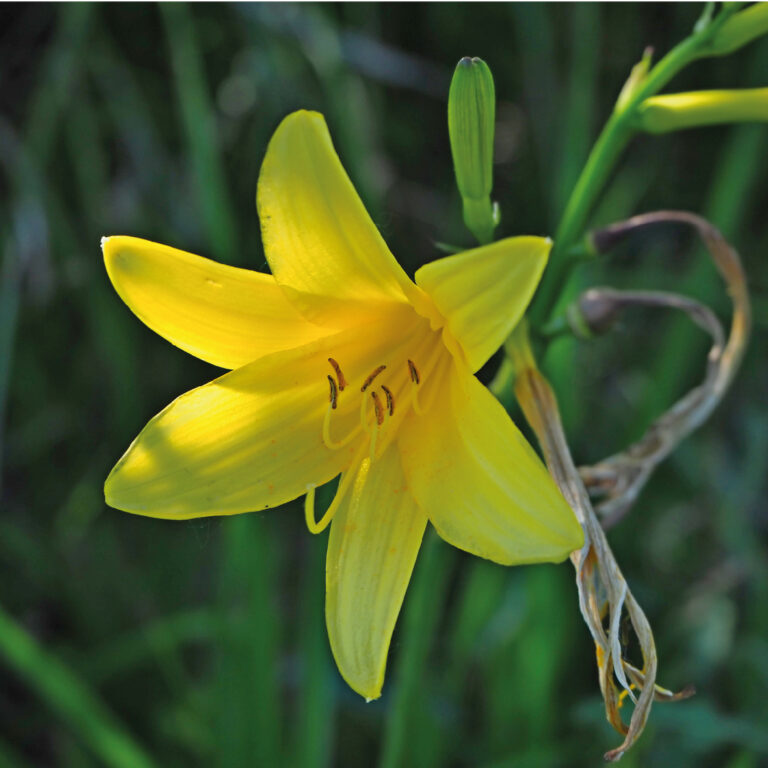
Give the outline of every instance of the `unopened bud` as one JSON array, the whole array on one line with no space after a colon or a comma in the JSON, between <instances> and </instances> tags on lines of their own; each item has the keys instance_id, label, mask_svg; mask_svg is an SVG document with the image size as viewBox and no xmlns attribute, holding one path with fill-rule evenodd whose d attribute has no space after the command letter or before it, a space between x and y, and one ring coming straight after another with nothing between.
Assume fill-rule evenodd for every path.
<instances>
[{"instance_id":1,"label":"unopened bud","mask_svg":"<svg viewBox=\"0 0 768 768\"><path fill-rule=\"evenodd\" d=\"M638 122L641 129L651 133L660 133L713 124L768 121L768 88L705 91L675 94L650 97L642 102L638 110Z\"/></svg>"},{"instance_id":2,"label":"unopened bud","mask_svg":"<svg viewBox=\"0 0 768 768\"><path fill-rule=\"evenodd\" d=\"M458 63L450 87L448 105L448 127L457 185L463 201L465 223L479 241L484 243L491 241L496 222L491 201L494 132L495 120L495 92L492 74L486 63L478 58L463 57Z\"/></svg>"}]
</instances>

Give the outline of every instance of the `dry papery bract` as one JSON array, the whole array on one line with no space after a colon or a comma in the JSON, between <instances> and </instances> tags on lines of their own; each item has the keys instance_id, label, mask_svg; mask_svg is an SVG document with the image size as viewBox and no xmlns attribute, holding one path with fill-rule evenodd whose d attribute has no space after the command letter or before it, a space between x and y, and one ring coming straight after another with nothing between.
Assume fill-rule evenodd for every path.
<instances>
[{"instance_id":1,"label":"dry papery bract","mask_svg":"<svg viewBox=\"0 0 768 768\"><path fill-rule=\"evenodd\" d=\"M631 592L608 543L603 528L615 523L629 511L656 466L689 434L708 418L726 391L743 356L750 325L750 306L745 277L738 254L715 227L699 216L687 212L661 211L638 216L591 233L588 239L594 251L601 254L637 230L675 222L692 226L704 243L724 281L733 303L731 328L727 340L719 320L708 307L678 294L648 291L620 291L609 288L590 289L575 302L580 327L604 332L625 308L640 306L682 310L713 337L705 379L656 420L641 439L624 450L590 467L576 468L567 443L554 392L535 364L523 324L506 346L518 372L514 390L526 417L539 440L550 472L585 530L584 548L572 554L581 611L595 643L600 686L610 724L625 737L621 745L605 754L605 760L616 761L636 742L645 727L653 700L672 701L686 698L694 693L692 686L676 694L656 684L658 662L651 625ZM635 632L644 663L640 669L624 658L626 624ZM633 700L634 707L628 726L621 718L620 707L627 696ZM590 494L604 498L597 506L593 506Z\"/></svg>"}]
</instances>

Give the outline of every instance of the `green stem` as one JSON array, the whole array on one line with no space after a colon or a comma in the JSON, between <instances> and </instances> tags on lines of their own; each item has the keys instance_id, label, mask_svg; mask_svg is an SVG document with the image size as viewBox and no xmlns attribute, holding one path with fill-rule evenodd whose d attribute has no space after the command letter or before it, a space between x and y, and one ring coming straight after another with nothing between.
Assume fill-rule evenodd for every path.
<instances>
[{"instance_id":1,"label":"green stem","mask_svg":"<svg viewBox=\"0 0 768 768\"><path fill-rule=\"evenodd\" d=\"M549 267L546 271L531 313L532 322L539 325L547 319L556 305L573 264L567 257L568 252L582 232L594 204L618 159L636 132L633 123L637 109L644 100L660 91L678 72L697 59L707 55L707 46L712 36L729 14L723 13L710 24L684 40L668 53L635 87L625 102L616 107L595 144L569 199L557 230Z\"/></svg>"}]
</instances>

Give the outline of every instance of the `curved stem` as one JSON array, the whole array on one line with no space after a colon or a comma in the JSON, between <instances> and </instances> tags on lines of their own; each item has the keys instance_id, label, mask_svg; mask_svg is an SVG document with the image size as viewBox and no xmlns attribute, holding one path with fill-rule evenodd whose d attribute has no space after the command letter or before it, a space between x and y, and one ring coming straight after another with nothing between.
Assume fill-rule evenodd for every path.
<instances>
[{"instance_id":1,"label":"curved stem","mask_svg":"<svg viewBox=\"0 0 768 768\"><path fill-rule=\"evenodd\" d=\"M624 103L617 106L605 125L593 148L569 199L555 235L555 242L549 265L531 310L531 319L537 326L548 319L557 301L574 262L567 258L567 253L581 234L593 205L603 188L619 157L635 134L634 119L638 106L647 98L657 93L680 71L695 60L708 55L707 46L712 36L730 14L722 12L716 19L684 40L669 52L635 87Z\"/></svg>"}]
</instances>

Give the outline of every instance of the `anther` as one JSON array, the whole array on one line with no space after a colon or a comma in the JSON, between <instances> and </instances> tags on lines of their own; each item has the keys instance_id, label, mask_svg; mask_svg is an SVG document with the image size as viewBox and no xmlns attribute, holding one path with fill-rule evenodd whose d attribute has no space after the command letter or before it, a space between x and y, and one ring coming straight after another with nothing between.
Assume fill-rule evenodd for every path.
<instances>
[{"instance_id":1,"label":"anther","mask_svg":"<svg viewBox=\"0 0 768 768\"><path fill-rule=\"evenodd\" d=\"M412 382L418 385L420 382L420 376L415 364L412 360L408 359L408 364L410 375Z\"/></svg>"},{"instance_id":2,"label":"anther","mask_svg":"<svg viewBox=\"0 0 768 768\"><path fill-rule=\"evenodd\" d=\"M343 391L345 388L347 383L342 371L341 370L339 365L335 359L329 357L328 361L333 368L337 378L338 382L338 387L339 391Z\"/></svg>"},{"instance_id":3,"label":"anther","mask_svg":"<svg viewBox=\"0 0 768 768\"><path fill-rule=\"evenodd\" d=\"M366 390L377 376L384 370L386 369L386 365L380 365L368 376L361 387L361 392L365 392Z\"/></svg>"},{"instance_id":4,"label":"anther","mask_svg":"<svg viewBox=\"0 0 768 768\"><path fill-rule=\"evenodd\" d=\"M375 413L377 425L382 426L384 419L384 412L381 401L377 393L374 390L371 394L374 404Z\"/></svg>"},{"instance_id":5,"label":"anther","mask_svg":"<svg viewBox=\"0 0 768 768\"><path fill-rule=\"evenodd\" d=\"M386 385L382 385L381 388L384 392L386 396L387 407L389 415L393 417L395 403L393 395L391 391Z\"/></svg>"},{"instance_id":6,"label":"anther","mask_svg":"<svg viewBox=\"0 0 768 768\"><path fill-rule=\"evenodd\" d=\"M337 387L336 382L331 375L327 375L330 387L330 395L329 399L332 410L337 408Z\"/></svg>"}]
</instances>

